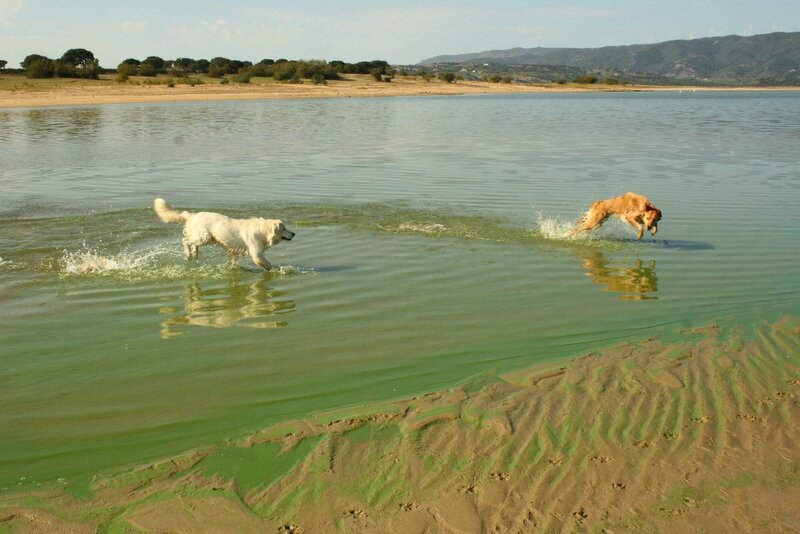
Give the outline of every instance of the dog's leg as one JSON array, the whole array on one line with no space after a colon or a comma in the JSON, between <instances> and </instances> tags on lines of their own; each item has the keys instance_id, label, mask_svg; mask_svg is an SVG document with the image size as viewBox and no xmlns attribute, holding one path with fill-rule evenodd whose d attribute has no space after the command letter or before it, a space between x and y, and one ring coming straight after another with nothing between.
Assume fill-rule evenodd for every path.
<instances>
[{"instance_id":1,"label":"dog's leg","mask_svg":"<svg viewBox=\"0 0 800 534\"><path fill-rule=\"evenodd\" d=\"M250 257L255 264L262 268L266 270L271 270L274 266L263 256L264 250L262 249L251 245L248 250Z\"/></svg>"},{"instance_id":2,"label":"dog's leg","mask_svg":"<svg viewBox=\"0 0 800 534\"><path fill-rule=\"evenodd\" d=\"M643 226L639 222L635 217L627 216L626 215L625 220L637 230L637 240L641 240L644 230Z\"/></svg>"},{"instance_id":3,"label":"dog's leg","mask_svg":"<svg viewBox=\"0 0 800 534\"><path fill-rule=\"evenodd\" d=\"M269 270L273 269L273 265L261 255L256 255L253 259L253 260L257 265L265 270Z\"/></svg>"},{"instance_id":4,"label":"dog's leg","mask_svg":"<svg viewBox=\"0 0 800 534\"><path fill-rule=\"evenodd\" d=\"M231 249L227 249L228 261L228 265L232 266L236 265L238 259L241 255L240 251L235 250Z\"/></svg>"},{"instance_id":5,"label":"dog's leg","mask_svg":"<svg viewBox=\"0 0 800 534\"><path fill-rule=\"evenodd\" d=\"M588 232L601 226L606 221L610 214L598 214L591 210L580 219L577 222L580 226L571 232L569 236L574 236L582 232Z\"/></svg>"},{"instance_id":6,"label":"dog's leg","mask_svg":"<svg viewBox=\"0 0 800 534\"><path fill-rule=\"evenodd\" d=\"M184 256L187 261L190 261L196 257L196 248L198 247L192 245L187 238L182 239Z\"/></svg>"}]
</instances>

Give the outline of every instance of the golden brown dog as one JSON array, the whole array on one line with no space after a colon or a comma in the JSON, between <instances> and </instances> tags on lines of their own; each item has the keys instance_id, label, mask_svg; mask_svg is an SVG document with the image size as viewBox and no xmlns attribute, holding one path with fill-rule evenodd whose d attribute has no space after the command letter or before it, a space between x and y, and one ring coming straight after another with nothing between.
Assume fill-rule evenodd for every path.
<instances>
[{"instance_id":1,"label":"golden brown dog","mask_svg":"<svg viewBox=\"0 0 800 534\"><path fill-rule=\"evenodd\" d=\"M637 229L637 239L641 239L645 229L650 230L654 236L658 229L657 224L663 213L657 208L644 196L630 192L621 196L595 202L587 212L577 221L578 227L573 231L572 235L593 230L601 226L610 216L614 215L619 217Z\"/></svg>"}]
</instances>

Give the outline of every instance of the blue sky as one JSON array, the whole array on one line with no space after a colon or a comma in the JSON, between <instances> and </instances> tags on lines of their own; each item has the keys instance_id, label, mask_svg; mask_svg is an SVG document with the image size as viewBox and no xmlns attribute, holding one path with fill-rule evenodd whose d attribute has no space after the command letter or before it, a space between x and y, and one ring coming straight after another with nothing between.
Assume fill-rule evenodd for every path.
<instances>
[{"instance_id":1,"label":"blue sky","mask_svg":"<svg viewBox=\"0 0 800 534\"><path fill-rule=\"evenodd\" d=\"M750 35L779 31L800 32L800 0L674 0L670 1L628 0L575 0L571 1L473 0L462 1L322 0L263 1L249 0L103 0L0 0L0 57L16 67L27 54L36 53L56 58L69 48L89 48L105 67L114 67L124 59L156 55L168 60L178 57L207 58L218 56L255 62L265 58L314 59L353 61L383 59L393 64L411 64L435 55L521 47L599 47L735 34Z\"/></svg>"}]
</instances>

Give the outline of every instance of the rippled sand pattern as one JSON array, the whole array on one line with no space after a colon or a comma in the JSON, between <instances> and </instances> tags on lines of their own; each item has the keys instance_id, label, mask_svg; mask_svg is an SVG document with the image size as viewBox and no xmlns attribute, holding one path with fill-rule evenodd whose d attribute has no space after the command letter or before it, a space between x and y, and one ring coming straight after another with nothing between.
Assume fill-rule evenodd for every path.
<instances>
[{"instance_id":1,"label":"rippled sand pattern","mask_svg":"<svg viewBox=\"0 0 800 534\"><path fill-rule=\"evenodd\" d=\"M76 531L103 528L161 531L230 528L240 532L280 531L285 532L519 532L546 531L665 532L793 530L794 506L800 496L797 443L800 438L800 319L787 317L773 325L763 325L750 334L713 327L686 331L674 342L642 341L587 355L555 367L544 366L500 376L486 374L461 387L359 411L355 409L289 422L225 444L126 472L101 476L82 489L69 486L0 504L0 522L23 529ZM84 491L92 497L77 500L66 495ZM37 507L41 497L48 497L46 512ZM96 517L83 515L81 510L98 510Z\"/></svg>"}]
</instances>

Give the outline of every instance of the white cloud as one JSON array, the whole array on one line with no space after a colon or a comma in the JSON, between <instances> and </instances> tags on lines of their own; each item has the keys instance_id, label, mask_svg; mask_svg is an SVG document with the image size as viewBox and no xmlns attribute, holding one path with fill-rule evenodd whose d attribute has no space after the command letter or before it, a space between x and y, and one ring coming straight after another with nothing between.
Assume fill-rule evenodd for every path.
<instances>
[{"instance_id":1,"label":"white cloud","mask_svg":"<svg viewBox=\"0 0 800 534\"><path fill-rule=\"evenodd\" d=\"M141 33L147 29L148 23L145 21L125 20L120 25L122 31L127 34L134 34Z\"/></svg>"},{"instance_id":2,"label":"white cloud","mask_svg":"<svg viewBox=\"0 0 800 534\"><path fill-rule=\"evenodd\" d=\"M527 15L561 19L578 18L604 18L620 16L627 14L621 10L580 7L578 6L550 6L548 7L532 8L524 10Z\"/></svg>"},{"instance_id":3,"label":"white cloud","mask_svg":"<svg viewBox=\"0 0 800 534\"><path fill-rule=\"evenodd\" d=\"M173 46L189 48L186 53L205 55L219 55L225 51L221 48L226 48L232 45L238 45L246 47L254 30L248 23L233 22L225 19L218 19L211 21L203 21L197 24L172 27L170 29L175 35Z\"/></svg>"},{"instance_id":4,"label":"white cloud","mask_svg":"<svg viewBox=\"0 0 800 534\"><path fill-rule=\"evenodd\" d=\"M24 0L0 0L0 27L5 26L11 26L16 20L16 16L24 7Z\"/></svg>"}]
</instances>

